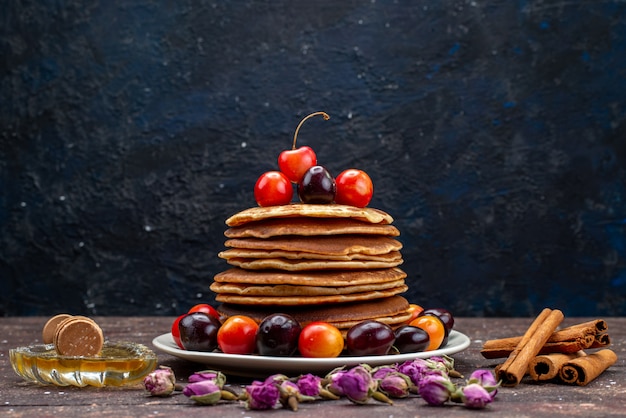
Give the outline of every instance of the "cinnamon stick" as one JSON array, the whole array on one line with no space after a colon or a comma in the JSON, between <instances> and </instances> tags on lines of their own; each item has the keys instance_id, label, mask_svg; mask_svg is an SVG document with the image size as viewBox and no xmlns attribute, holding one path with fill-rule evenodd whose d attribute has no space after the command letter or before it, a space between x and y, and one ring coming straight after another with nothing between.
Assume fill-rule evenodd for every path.
<instances>
[{"instance_id":1,"label":"cinnamon stick","mask_svg":"<svg viewBox=\"0 0 626 418\"><path fill-rule=\"evenodd\" d=\"M517 346L511 353L507 359L503 364L496 368L496 378L501 381L503 386L514 386L518 384L526 373L529 365L532 360L539 352L564 318L563 313L559 310L552 310L546 307L536 318L521 339Z\"/></svg>"},{"instance_id":2,"label":"cinnamon stick","mask_svg":"<svg viewBox=\"0 0 626 418\"><path fill-rule=\"evenodd\" d=\"M611 344L611 340L609 335L607 334L599 334L601 335L596 335L593 342L590 347L591 348L602 348L607 346Z\"/></svg>"},{"instance_id":3,"label":"cinnamon stick","mask_svg":"<svg viewBox=\"0 0 626 418\"><path fill-rule=\"evenodd\" d=\"M582 350L578 352L568 354L554 353L536 356L529 365L528 374L535 381L545 381L557 378L562 367L565 364L571 360L586 355L586 353Z\"/></svg>"},{"instance_id":4,"label":"cinnamon stick","mask_svg":"<svg viewBox=\"0 0 626 418\"><path fill-rule=\"evenodd\" d=\"M550 337L540 352L540 354L546 354L555 352L566 353L574 353L582 349L591 348L593 343L598 347L604 347L608 338L608 334L603 334L608 328L607 322L602 319L596 319L589 321L572 325L554 332ZM485 358L494 358L507 357L512 352L522 339L522 336L489 340L484 343L481 353ZM594 343L594 338L599 335L607 335L607 337L603 337L603 342L598 341Z\"/></svg>"},{"instance_id":5,"label":"cinnamon stick","mask_svg":"<svg viewBox=\"0 0 626 418\"><path fill-rule=\"evenodd\" d=\"M591 348L594 343L598 344L600 343L595 342L593 334L572 341L548 342L541 348L538 354L563 353L568 354L572 354L584 349ZM516 346L506 342L506 345L499 345L495 347L483 348L481 351L481 355L486 359L503 358L509 356Z\"/></svg>"},{"instance_id":6,"label":"cinnamon stick","mask_svg":"<svg viewBox=\"0 0 626 418\"><path fill-rule=\"evenodd\" d=\"M574 384L581 386L585 386L617 361L617 356L611 349L603 349L594 353L585 356L570 360L562 366L558 377L565 383Z\"/></svg>"},{"instance_id":7,"label":"cinnamon stick","mask_svg":"<svg viewBox=\"0 0 626 418\"><path fill-rule=\"evenodd\" d=\"M607 331L608 325L605 320L601 319L597 319L589 321L583 323L575 324L562 329L555 332L553 337L559 340L569 339L568 336L575 336L581 334L601 334Z\"/></svg>"}]
</instances>

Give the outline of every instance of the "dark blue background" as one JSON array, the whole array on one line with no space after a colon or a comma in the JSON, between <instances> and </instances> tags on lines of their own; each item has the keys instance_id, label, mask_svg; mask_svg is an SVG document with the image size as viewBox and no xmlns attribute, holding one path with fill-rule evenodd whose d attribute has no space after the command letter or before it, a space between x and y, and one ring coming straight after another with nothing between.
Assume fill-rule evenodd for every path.
<instances>
[{"instance_id":1,"label":"dark blue background","mask_svg":"<svg viewBox=\"0 0 626 418\"><path fill-rule=\"evenodd\" d=\"M390 212L400 230L411 303L446 307L458 315L512 316L533 315L545 306L562 309L566 315L626 315L626 3L619 1L308 1L51 1L6 1L0 29L1 82L0 123L0 315L29 315L62 312L109 315L177 314L196 303L214 301L209 288L213 275L227 267L216 254L223 249L225 218L254 204L252 188L261 172L275 168L278 152L290 147L293 132L301 117L319 109L332 115L330 121L311 119L301 131L298 144L313 146L321 163L335 174L350 166L367 170L375 184L374 206Z\"/></svg>"}]
</instances>

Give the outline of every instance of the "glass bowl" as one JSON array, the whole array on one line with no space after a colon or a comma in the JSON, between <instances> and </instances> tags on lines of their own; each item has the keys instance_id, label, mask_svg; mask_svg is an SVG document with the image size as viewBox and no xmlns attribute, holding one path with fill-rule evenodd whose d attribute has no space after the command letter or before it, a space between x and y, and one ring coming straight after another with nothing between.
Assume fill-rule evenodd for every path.
<instances>
[{"instance_id":1,"label":"glass bowl","mask_svg":"<svg viewBox=\"0 0 626 418\"><path fill-rule=\"evenodd\" d=\"M10 361L15 372L25 380L41 384L52 384L60 386L76 386L80 387L89 386L101 387L108 386L124 386L139 382L149 373L155 369L157 364L157 355L144 345L131 342L107 342L104 345L100 356L88 357L82 357L64 356L57 354L52 344L39 344L26 347L19 347L10 350Z\"/></svg>"}]
</instances>

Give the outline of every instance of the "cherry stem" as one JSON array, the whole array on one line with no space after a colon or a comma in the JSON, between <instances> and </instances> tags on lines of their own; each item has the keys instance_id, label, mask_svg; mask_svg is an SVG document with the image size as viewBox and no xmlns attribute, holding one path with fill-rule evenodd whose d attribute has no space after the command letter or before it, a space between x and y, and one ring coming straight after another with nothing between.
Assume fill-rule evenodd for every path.
<instances>
[{"instance_id":1,"label":"cherry stem","mask_svg":"<svg viewBox=\"0 0 626 418\"><path fill-rule=\"evenodd\" d=\"M330 117L327 113L319 111L321 112L315 112L303 118L298 125L295 131L293 141L292 149L295 150L296 148L296 141L299 130L305 121L312 117L320 115L323 116L324 120L328 120L331 118Z\"/></svg>"}]
</instances>

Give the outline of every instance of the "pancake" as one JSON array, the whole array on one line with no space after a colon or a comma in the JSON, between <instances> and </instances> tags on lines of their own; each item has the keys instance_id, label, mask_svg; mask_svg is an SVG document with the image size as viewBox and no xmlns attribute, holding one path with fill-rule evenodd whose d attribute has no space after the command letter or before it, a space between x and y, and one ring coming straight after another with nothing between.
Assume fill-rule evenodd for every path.
<instances>
[{"instance_id":1,"label":"pancake","mask_svg":"<svg viewBox=\"0 0 626 418\"><path fill-rule=\"evenodd\" d=\"M405 284L389 289L380 289L358 293L341 295L303 296L250 296L231 294L218 294L215 299L219 302L224 303L259 306L261 305L278 307L285 306L313 305L334 304L339 304L351 302L386 298L406 292L409 287Z\"/></svg>"},{"instance_id":2,"label":"pancake","mask_svg":"<svg viewBox=\"0 0 626 418\"><path fill-rule=\"evenodd\" d=\"M235 248L218 253L218 257L227 260L234 258L260 259L273 258L284 258L292 260L308 259L315 260L326 260L345 261L356 260L379 261L398 261L402 259L400 251L392 251L386 254L374 255L355 253L343 255L325 255L310 253L290 251L272 250L265 251L261 250L255 250Z\"/></svg>"},{"instance_id":3,"label":"pancake","mask_svg":"<svg viewBox=\"0 0 626 418\"><path fill-rule=\"evenodd\" d=\"M406 318L407 321L410 316L409 303L404 297L397 295L386 298L369 301L348 303L339 305L326 305L294 307L283 306L278 309L271 306L247 306L224 303L216 307L220 314L226 317L237 315L246 315L259 322L268 315L275 313L282 313L289 314L303 325L311 322L320 321L336 324L352 324L369 319L387 318L388 322L400 318Z\"/></svg>"},{"instance_id":4,"label":"pancake","mask_svg":"<svg viewBox=\"0 0 626 418\"><path fill-rule=\"evenodd\" d=\"M335 260L305 260L307 259L294 260L283 258L253 259L239 258L232 258L226 261L231 265L250 270L256 270L273 269L289 271L326 270L351 269L379 269L396 267L403 263L403 259L390 261L352 260L345 261Z\"/></svg>"},{"instance_id":5,"label":"pancake","mask_svg":"<svg viewBox=\"0 0 626 418\"><path fill-rule=\"evenodd\" d=\"M266 239L250 238L241 238L229 239L225 242L225 246L231 248L257 249L264 250L279 250L311 253L323 255L343 255L356 253L363 254L385 254L391 251L399 251L402 247L402 243L392 237L376 236L340 235L338 236L320 236L303 238L294 236L274 237Z\"/></svg>"},{"instance_id":6,"label":"pancake","mask_svg":"<svg viewBox=\"0 0 626 418\"><path fill-rule=\"evenodd\" d=\"M399 231L395 226L386 224L374 224L348 218L332 219L334 218L320 218L294 217L292 218L270 219L248 223L238 227L233 227L226 230L224 235L229 238L268 238L278 236L287 236L291 235L304 236L355 234L380 235L396 237L400 235Z\"/></svg>"},{"instance_id":7,"label":"pancake","mask_svg":"<svg viewBox=\"0 0 626 418\"><path fill-rule=\"evenodd\" d=\"M348 286L388 282L406 278L406 274L403 270L396 268L373 270L328 271L310 272L293 272L266 270L258 271L251 271L234 267L214 275L214 282L227 283L258 284L267 285L297 285L320 286Z\"/></svg>"},{"instance_id":8,"label":"pancake","mask_svg":"<svg viewBox=\"0 0 626 418\"><path fill-rule=\"evenodd\" d=\"M247 296L309 296L338 295L358 293L376 290L395 288L404 284L404 279L400 279L393 281L378 283L349 286L312 286L290 285L250 285L234 283L220 283L214 282L210 285L210 289L217 294L231 294Z\"/></svg>"},{"instance_id":9,"label":"pancake","mask_svg":"<svg viewBox=\"0 0 626 418\"><path fill-rule=\"evenodd\" d=\"M328 218L345 218L354 219L374 224L390 224L394 221L390 215L381 210L367 207L363 208L358 208L353 206L333 204L309 204L296 203L292 204L266 207L254 207L246 209L230 217L226 221L226 225L230 227L239 226L251 222L274 218L299 217Z\"/></svg>"}]
</instances>

